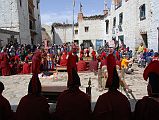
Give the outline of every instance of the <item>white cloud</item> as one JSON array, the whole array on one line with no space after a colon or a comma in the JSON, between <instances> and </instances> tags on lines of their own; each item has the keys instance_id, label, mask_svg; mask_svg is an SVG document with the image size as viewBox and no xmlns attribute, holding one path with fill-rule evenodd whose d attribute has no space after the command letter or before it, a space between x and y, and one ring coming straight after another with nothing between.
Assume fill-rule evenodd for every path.
<instances>
[{"instance_id":1,"label":"white cloud","mask_svg":"<svg viewBox=\"0 0 159 120\"><path fill-rule=\"evenodd\" d=\"M55 22L60 22L61 23L65 22L65 24L67 20L69 22L67 23L72 23L72 11L66 11L66 12L52 13L51 12L47 13L41 14L41 18L42 24L45 24L50 25ZM77 15L75 15L75 22L77 19Z\"/></svg>"}]
</instances>

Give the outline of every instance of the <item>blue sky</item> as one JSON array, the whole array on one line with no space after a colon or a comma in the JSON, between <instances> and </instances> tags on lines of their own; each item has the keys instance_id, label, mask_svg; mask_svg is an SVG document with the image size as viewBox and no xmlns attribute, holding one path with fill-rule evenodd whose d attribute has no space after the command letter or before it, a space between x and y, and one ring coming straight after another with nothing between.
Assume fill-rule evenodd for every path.
<instances>
[{"instance_id":1,"label":"blue sky","mask_svg":"<svg viewBox=\"0 0 159 120\"><path fill-rule=\"evenodd\" d=\"M40 3L41 1L40 5L41 15L42 24L51 24L55 22L59 22L62 23L67 21L68 23L72 23L72 10L73 0L41 0ZM74 0L76 1L75 8L75 22L77 19L77 15L79 11L80 5L80 1L83 7L83 12L85 16L100 14L103 14L104 4L104 0ZM108 5L110 6L110 1L112 0L106 0L108 1Z\"/></svg>"}]
</instances>

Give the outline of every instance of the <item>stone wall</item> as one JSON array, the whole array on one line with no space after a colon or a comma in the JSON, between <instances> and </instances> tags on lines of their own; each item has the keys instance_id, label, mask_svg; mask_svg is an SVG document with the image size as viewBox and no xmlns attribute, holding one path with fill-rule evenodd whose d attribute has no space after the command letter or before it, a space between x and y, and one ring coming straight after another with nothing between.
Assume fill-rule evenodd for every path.
<instances>
[{"instance_id":1,"label":"stone wall","mask_svg":"<svg viewBox=\"0 0 159 120\"><path fill-rule=\"evenodd\" d=\"M22 3L20 7L20 4L19 0L17 0L18 9L19 19L20 33L21 44L31 44L31 38L29 26L29 19L28 4L28 0L23 0L21 3Z\"/></svg>"},{"instance_id":2,"label":"stone wall","mask_svg":"<svg viewBox=\"0 0 159 120\"><path fill-rule=\"evenodd\" d=\"M7 43L8 45L8 39L11 38L12 35L14 35L14 38L18 40L16 41L19 41L19 36L20 38L19 33L20 32L15 32L7 30L0 29L0 47L5 46Z\"/></svg>"},{"instance_id":3,"label":"stone wall","mask_svg":"<svg viewBox=\"0 0 159 120\"><path fill-rule=\"evenodd\" d=\"M14 31L19 32L19 22L18 11L17 4L17 0L0 0L0 29L5 29Z\"/></svg>"},{"instance_id":4,"label":"stone wall","mask_svg":"<svg viewBox=\"0 0 159 120\"><path fill-rule=\"evenodd\" d=\"M55 27L55 44L59 45L64 43L67 42L72 42L72 27L70 26L71 27L67 26L69 27Z\"/></svg>"},{"instance_id":5,"label":"stone wall","mask_svg":"<svg viewBox=\"0 0 159 120\"><path fill-rule=\"evenodd\" d=\"M37 33L35 37L35 39L36 43L34 44L41 44L42 42L41 28L41 23L40 10L40 0L34 0L34 6L35 6L34 10L34 14L36 21L35 20L36 29L36 33ZM36 3L39 2L38 4Z\"/></svg>"}]
</instances>

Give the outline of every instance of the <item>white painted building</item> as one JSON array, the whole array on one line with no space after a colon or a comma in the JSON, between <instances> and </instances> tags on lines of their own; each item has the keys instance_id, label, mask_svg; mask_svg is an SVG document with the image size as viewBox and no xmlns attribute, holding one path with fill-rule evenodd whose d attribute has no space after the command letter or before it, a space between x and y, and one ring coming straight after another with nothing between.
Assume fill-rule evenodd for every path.
<instances>
[{"instance_id":1,"label":"white painted building","mask_svg":"<svg viewBox=\"0 0 159 120\"><path fill-rule=\"evenodd\" d=\"M120 42L122 41L126 44L127 48L128 46L132 49L134 50L137 46L138 47L141 42L143 42L145 46L149 48L149 49L153 49L157 52L159 47L158 42L158 33L157 29L159 26L159 17L157 14L159 11L159 7L158 9L159 3L159 1L155 0L113 0L110 12L109 27L109 32L107 35L107 36L111 36L115 38ZM108 18L104 19L107 20Z\"/></svg>"},{"instance_id":2,"label":"white painted building","mask_svg":"<svg viewBox=\"0 0 159 120\"><path fill-rule=\"evenodd\" d=\"M97 49L101 46L103 46L106 37L105 36L105 23L104 19L105 15L100 15L90 16L86 17L85 15L84 17L82 12L81 11L78 15L78 24L75 24L74 29L74 37L72 41L72 37L73 36L72 29L72 24L65 24L55 23L52 25L54 29L54 37L55 44L60 44L69 42L71 43L73 41L80 45L83 45L84 48L89 47L94 47L92 48Z\"/></svg>"},{"instance_id":3,"label":"white painted building","mask_svg":"<svg viewBox=\"0 0 159 120\"><path fill-rule=\"evenodd\" d=\"M0 29L8 30L11 31L15 32L19 32L19 36L18 43L21 44L32 44L30 43L36 44L40 43L40 45L42 40L41 35L41 28L39 4L40 0L0 0ZM5 43L7 43L6 41Z\"/></svg>"},{"instance_id":4,"label":"white painted building","mask_svg":"<svg viewBox=\"0 0 159 120\"><path fill-rule=\"evenodd\" d=\"M154 49L154 51L158 51L159 49L159 14L158 16L159 10L159 0L112 0L112 4L110 9L109 11L106 5L105 6L104 15L87 16L89 17L84 16L82 12L78 13L78 26L76 26L75 31L74 30L75 34L74 40L76 40L79 44L80 46L83 42L84 43L84 47L88 47L91 46L96 49L97 49L106 42L112 41L113 38L121 44L123 42L126 46L133 50L140 45L141 41L144 45L150 49ZM61 24L60 26L56 27L55 28L55 43L60 44L64 42L70 42L70 41L72 37L72 25L66 26Z\"/></svg>"}]
</instances>

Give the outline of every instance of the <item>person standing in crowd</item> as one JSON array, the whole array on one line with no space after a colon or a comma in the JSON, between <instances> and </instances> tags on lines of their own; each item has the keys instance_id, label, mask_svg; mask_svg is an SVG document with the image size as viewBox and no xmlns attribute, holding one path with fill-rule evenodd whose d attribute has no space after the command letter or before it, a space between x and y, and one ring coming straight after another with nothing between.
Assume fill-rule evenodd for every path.
<instances>
[{"instance_id":1,"label":"person standing in crowd","mask_svg":"<svg viewBox=\"0 0 159 120\"><path fill-rule=\"evenodd\" d=\"M39 74L40 73L41 59L41 53L38 49L33 56L32 59L32 73L35 74Z\"/></svg>"},{"instance_id":2,"label":"person standing in crowd","mask_svg":"<svg viewBox=\"0 0 159 120\"><path fill-rule=\"evenodd\" d=\"M138 48L137 54L138 53L139 54L143 52L144 51L144 47L142 42Z\"/></svg>"},{"instance_id":3,"label":"person standing in crowd","mask_svg":"<svg viewBox=\"0 0 159 120\"><path fill-rule=\"evenodd\" d=\"M6 98L3 97L2 93L5 88L4 89L4 85L0 80L0 120L14 120L14 115L12 109L11 111L11 106L9 102Z\"/></svg>"},{"instance_id":4,"label":"person standing in crowd","mask_svg":"<svg viewBox=\"0 0 159 120\"><path fill-rule=\"evenodd\" d=\"M4 49L4 52L0 55L2 55L1 66L0 64L2 72L2 76L9 76L10 75L10 71L9 58L7 53L7 49Z\"/></svg>"},{"instance_id":5,"label":"person standing in crowd","mask_svg":"<svg viewBox=\"0 0 159 120\"><path fill-rule=\"evenodd\" d=\"M99 97L95 106L93 113L93 120L127 120L131 120L131 109L130 104L127 98L127 97L117 90L119 87L119 77L116 68L116 64L115 58L112 53L111 55L108 55L107 62L108 60L110 64L107 65L108 75L107 84L106 82L106 87L108 87L108 92L103 94L104 95L99 96Z\"/></svg>"},{"instance_id":6,"label":"person standing in crowd","mask_svg":"<svg viewBox=\"0 0 159 120\"><path fill-rule=\"evenodd\" d=\"M159 120L159 66L158 68L159 64L159 61L152 61L146 68L144 71L144 72L143 76L146 81L149 77L149 79L147 88L148 94L149 95L144 97L136 103L134 115L134 120Z\"/></svg>"}]
</instances>

